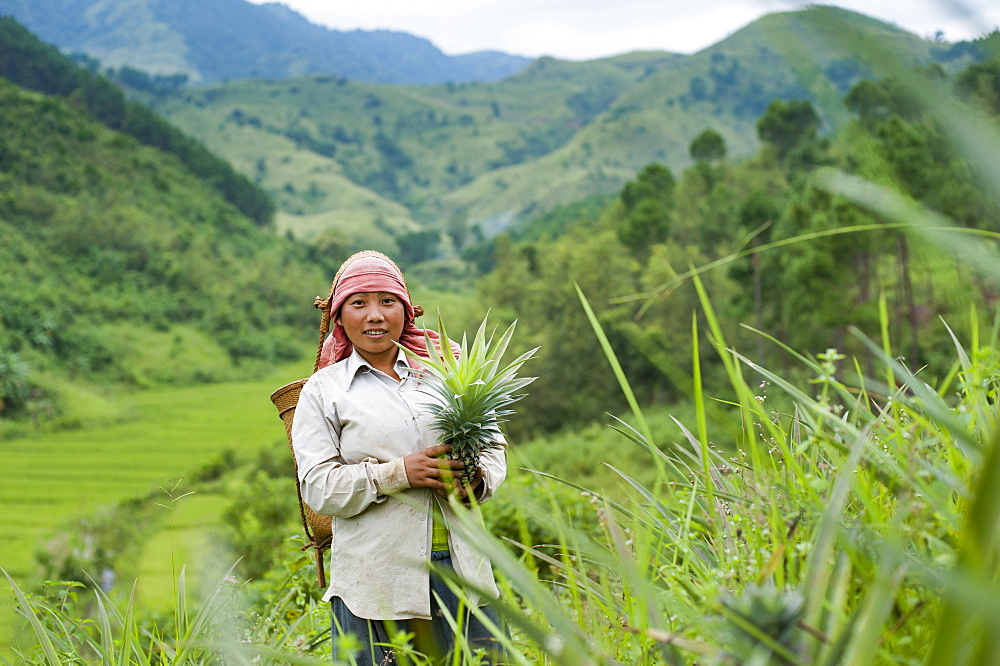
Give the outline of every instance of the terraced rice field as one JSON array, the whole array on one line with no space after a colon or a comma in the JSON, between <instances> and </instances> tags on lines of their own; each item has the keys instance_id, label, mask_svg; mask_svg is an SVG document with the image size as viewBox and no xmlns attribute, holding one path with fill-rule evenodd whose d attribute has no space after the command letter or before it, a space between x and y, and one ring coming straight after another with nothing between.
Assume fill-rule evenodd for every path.
<instances>
[{"instance_id":1,"label":"terraced rice field","mask_svg":"<svg viewBox=\"0 0 1000 666\"><path fill-rule=\"evenodd\" d=\"M267 396L276 388L303 375L301 367L277 369L271 376L252 382L224 383L192 387L138 392L126 398L136 417L127 423L0 442L0 566L25 588L33 582L33 554L37 544L74 516L85 514L108 502L143 495L159 486L165 487L200 467L227 448L256 450L270 446L286 446L284 428ZM212 508L197 501L185 510L204 509ZM0 627L7 623L0 617Z\"/></svg>"}]
</instances>

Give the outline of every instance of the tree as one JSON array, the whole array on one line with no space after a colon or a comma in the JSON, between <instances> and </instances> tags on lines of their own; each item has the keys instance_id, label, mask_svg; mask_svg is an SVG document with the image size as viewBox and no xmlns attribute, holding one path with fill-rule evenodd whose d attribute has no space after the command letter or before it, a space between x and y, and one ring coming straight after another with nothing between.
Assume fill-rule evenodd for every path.
<instances>
[{"instance_id":1,"label":"tree","mask_svg":"<svg viewBox=\"0 0 1000 666\"><path fill-rule=\"evenodd\" d=\"M689 83L689 93L692 99L696 101L700 101L705 100L708 96L708 85L705 80L698 76L694 76Z\"/></svg>"},{"instance_id":2,"label":"tree","mask_svg":"<svg viewBox=\"0 0 1000 666\"><path fill-rule=\"evenodd\" d=\"M619 240L638 258L643 259L647 257L652 246L665 241L669 233L671 218L670 211L663 205L651 199L643 199L628 215L618 229Z\"/></svg>"},{"instance_id":3,"label":"tree","mask_svg":"<svg viewBox=\"0 0 1000 666\"><path fill-rule=\"evenodd\" d=\"M625 218L618 227L617 233L620 241L639 259L645 259L648 255L652 245L663 242L668 237L674 204L675 179L668 168L658 163L653 163L645 166L636 179L627 183L623 188L620 197L625 209Z\"/></svg>"},{"instance_id":4,"label":"tree","mask_svg":"<svg viewBox=\"0 0 1000 666\"><path fill-rule=\"evenodd\" d=\"M30 396L31 391L30 374L30 369L27 363L22 360L16 352L0 348L0 414L5 410L16 410L26 404Z\"/></svg>"},{"instance_id":5,"label":"tree","mask_svg":"<svg viewBox=\"0 0 1000 666\"><path fill-rule=\"evenodd\" d=\"M627 211L631 212L642 199L652 199L664 202L672 201L676 182L670 170L664 165L657 163L652 163L643 168L635 180L627 182L620 195L621 200L625 206Z\"/></svg>"},{"instance_id":6,"label":"tree","mask_svg":"<svg viewBox=\"0 0 1000 666\"><path fill-rule=\"evenodd\" d=\"M844 103L847 108L858 116L865 125L870 127L876 122L884 118L889 112L891 108L889 96L885 89L878 84L868 79L861 79L848 92L844 99Z\"/></svg>"},{"instance_id":7,"label":"tree","mask_svg":"<svg viewBox=\"0 0 1000 666\"><path fill-rule=\"evenodd\" d=\"M964 98L976 98L985 106L988 111L994 114L1000 114L1000 61L992 60L992 61L973 64L960 74L956 81L956 89Z\"/></svg>"},{"instance_id":8,"label":"tree","mask_svg":"<svg viewBox=\"0 0 1000 666\"><path fill-rule=\"evenodd\" d=\"M711 129L705 129L690 143L689 152L690 156L697 162L712 162L724 158L727 153L727 147L724 139L720 134Z\"/></svg>"},{"instance_id":9,"label":"tree","mask_svg":"<svg viewBox=\"0 0 1000 666\"><path fill-rule=\"evenodd\" d=\"M820 118L812 104L807 100L774 100L769 105L763 116L758 120L757 127L758 135L761 140L772 145L777 149L779 157L783 158L793 149L808 139L814 138L820 125Z\"/></svg>"}]
</instances>

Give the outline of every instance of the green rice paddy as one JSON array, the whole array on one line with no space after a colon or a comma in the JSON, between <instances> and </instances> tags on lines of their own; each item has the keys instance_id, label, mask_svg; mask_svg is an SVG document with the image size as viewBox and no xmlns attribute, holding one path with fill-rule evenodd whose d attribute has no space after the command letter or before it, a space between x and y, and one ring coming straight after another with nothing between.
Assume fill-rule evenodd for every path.
<instances>
[{"instance_id":1,"label":"green rice paddy","mask_svg":"<svg viewBox=\"0 0 1000 666\"><path fill-rule=\"evenodd\" d=\"M254 451L273 446L287 447L283 426L268 395L279 386L308 374L308 367L284 367L256 381L141 391L121 397L134 417L125 423L15 439L0 443L0 564L23 588L35 583L34 553L38 545L74 517L91 513L104 504L145 495L159 487L168 488L227 450ZM144 589L136 591L147 603L162 597L172 584L172 565L178 568L197 551L206 527L217 520L225 501L224 497L191 495L174 503L173 551L168 531L161 533L145 544L139 566L143 573ZM0 628L11 618L0 617ZM171 503L164 493L163 504Z\"/></svg>"}]
</instances>

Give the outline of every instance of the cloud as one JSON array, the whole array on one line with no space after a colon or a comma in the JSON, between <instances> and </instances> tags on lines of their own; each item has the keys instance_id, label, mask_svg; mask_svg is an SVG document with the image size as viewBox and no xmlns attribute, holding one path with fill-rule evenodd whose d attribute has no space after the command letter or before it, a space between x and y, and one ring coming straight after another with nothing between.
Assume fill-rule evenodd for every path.
<instances>
[{"instance_id":1,"label":"cloud","mask_svg":"<svg viewBox=\"0 0 1000 666\"><path fill-rule=\"evenodd\" d=\"M515 34L509 34L505 41L518 47L517 52L529 55L555 55L569 59L587 59L615 55L638 50L662 50L686 53L697 51L753 21L759 14L748 7L727 5L705 12L665 18L640 23L617 21L585 23L579 22L540 20L529 21L517 26Z\"/></svg>"},{"instance_id":2,"label":"cloud","mask_svg":"<svg viewBox=\"0 0 1000 666\"><path fill-rule=\"evenodd\" d=\"M574 60L602 57L638 50L661 50L691 53L707 47L768 12L800 9L809 3L780 0L608 0L420 0L338 0L282 0L315 23L340 30L365 29L389 29L426 37L446 53L457 54L481 50L499 50L527 56L551 55ZM926 38L940 30L952 41L980 36L1000 24L1000 7L994 8L995 0L846 0L835 4L897 25Z\"/></svg>"}]
</instances>

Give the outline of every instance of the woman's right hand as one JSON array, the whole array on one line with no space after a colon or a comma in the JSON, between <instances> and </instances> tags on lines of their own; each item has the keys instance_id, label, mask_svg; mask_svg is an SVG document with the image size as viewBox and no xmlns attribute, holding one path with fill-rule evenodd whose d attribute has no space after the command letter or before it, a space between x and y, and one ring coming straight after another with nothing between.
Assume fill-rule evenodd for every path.
<instances>
[{"instance_id":1,"label":"woman's right hand","mask_svg":"<svg viewBox=\"0 0 1000 666\"><path fill-rule=\"evenodd\" d=\"M447 490L454 487L454 481L464 466L461 461L447 459L440 457L452 450L450 445L437 445L413 453L403 458L406 475L411 487L424 487L436 490Z\"/></svg>"}]
</instances>

